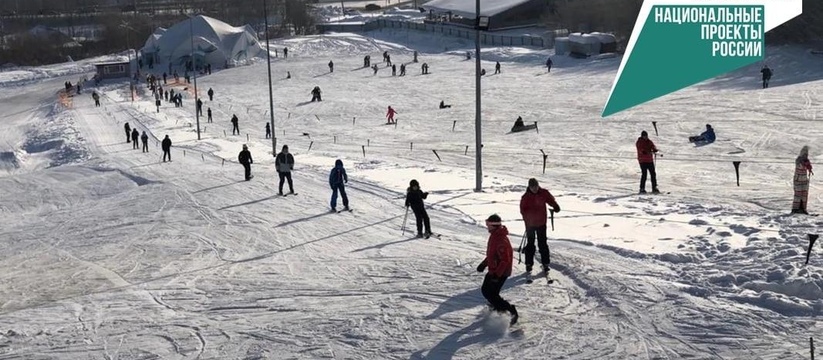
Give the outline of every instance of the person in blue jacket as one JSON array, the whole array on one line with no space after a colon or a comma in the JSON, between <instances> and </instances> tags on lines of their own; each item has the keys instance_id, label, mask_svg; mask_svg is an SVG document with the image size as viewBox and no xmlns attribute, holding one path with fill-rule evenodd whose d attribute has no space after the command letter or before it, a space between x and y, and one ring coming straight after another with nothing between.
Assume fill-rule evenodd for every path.
<instances>
[{"instance_id":1,"label":"person in blue jacket","mask_svg":"<svg viewBox=\"0 0 823 360\"><path fill-rule=\"evenodd\" d=\"M716 140L716 136L714 131L711 125L707 124L706 126L706 130L698 136L689 137L689 141L693 143L697 142L704 143L711 143Z\"/></svg>"},{"instance_id":2,"label":"person in blue jacket","mask_svg":"<svg viewBox=\"0 0 823 360\"><path fill-rule=\"evenodd\" d=\"M329 184L333 192L331 199L331 207L332 211L336 211L338 192L340 193L345 210L350 211L348 199L345 190L345 185L348 181L346 171L343 166L343 160L337 159L335 163L335 167L331 170L329 178Z\"/></svg>"}]
</instances>

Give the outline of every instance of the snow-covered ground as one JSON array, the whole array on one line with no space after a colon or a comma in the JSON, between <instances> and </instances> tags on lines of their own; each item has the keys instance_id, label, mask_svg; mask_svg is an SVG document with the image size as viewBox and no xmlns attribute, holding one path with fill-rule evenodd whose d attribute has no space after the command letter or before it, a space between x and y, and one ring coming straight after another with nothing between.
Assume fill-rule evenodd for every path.
<instances>
[{"instance_id":1,"label":"snow-covered ground","mask_svg":"<svg viewBox=\"0 0 823 360\"><path fill-rule=\"evenodd\" d=\"M823 272L819 247L804 267L807 237L823 225L819 217L789 216L793 160L802 145L812 145L812 163L819 162L822 60L800 48L770 48L768 62L776 72L770 90L760 90L755 66L703 83L608 118L599 118L620 59L578 60L557 57L550 75L541 65L550 51L515 48L484 48L483 109L483 192L475 193L474 64L462 56L473 44L421 34L383 31L364 36L341 34L289 39L275 45L289 47L289 58L272 61L277 147L288 144L297 161L294 174L296 197L278 197L270 142L262 135L269 111L265 63L222 71L196 80L200 94L215 89L213 124L201 118L201 140L197 140L191 96L178 109L164 103L158 115L144 86L136 102L130 103L126 84L103 84L103 107L95 108L87 90L66 109L53 103L65 77L0 91L3 121L18 131L0 135L0 172L0 239L5 255L0 261L0 358L96 358L439 359L808 359L808 338L821 332ZM482 259L488 234L481 224L493 212L502 216L516 250L523 231L517 204L531 176L553 192L561 206L550 235L554 284L524 284L519 262L502 293L521 312L521 325L503 331L486 312L475 267ZM427 202L437 238L417 239L402 231L404 190L413 177L431 194ZM668 195L639 197L634 142L641 130L647 130L663 153L657 162L660 187ZM337 158L347 164L352 213L329 213L328 173ZM375 76L361 65L366 53L377 63L386 50L396 64L408 64L406 77L394 77L384 65ZM151 135L150 153L144 154L123 142L124 121ZM253 152L255 179L245 183L235 157L245 142ZM718 142L697 148L685 140L708 124L717 130ZM507 133L517 115L539 123L539 132ZM161 163L157 141L168 134L174 142L173 163ZM823 187L812 178L810 209L817 213ZM388 105L398 110L398 126L384 125ZM432 74L420 75L420 63L410 63L415 49ZM231 136L230 115L238 114L241 136ZM323 102L308 102L313 86L323 89ZM739 188L731 161L741 161ZM492 75L495 60L502 63L502 74ZM442 99L453 108L437 110ZM545 175L541 150L548 156Z\"/></svg>"}]
</instances>

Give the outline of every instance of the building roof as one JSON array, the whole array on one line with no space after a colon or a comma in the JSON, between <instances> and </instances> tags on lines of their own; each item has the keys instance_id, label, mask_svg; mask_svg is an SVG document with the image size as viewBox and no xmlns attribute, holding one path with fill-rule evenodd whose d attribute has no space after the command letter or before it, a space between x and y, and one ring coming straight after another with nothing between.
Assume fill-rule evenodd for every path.
<instances>
[{"instance_id":1,"label":"building roof","mask_svg":"<svg viewBox=\"0 0 823 360\"><path fill-rule=\"evenodd\" d=\"M447 12L467 18L473 18L477 15L476 8L476 0L433 0L426 3L421 6L426 10L432 10L435 12ZM493 16L533 0L480 0L480 16Z\"/></svg>"},{"instance_id":2,"label":"building roof","mask_svg":"<svg viewBox=\"0 0 823 360\"><path fill-rule=\"evenodd\" d=\"M111 62L101 63L97 63L94 65L98 67L100 66L119 65L127 65L130 63L127 61L123 61L121 62Z\"/></svg>"}]
</instances>

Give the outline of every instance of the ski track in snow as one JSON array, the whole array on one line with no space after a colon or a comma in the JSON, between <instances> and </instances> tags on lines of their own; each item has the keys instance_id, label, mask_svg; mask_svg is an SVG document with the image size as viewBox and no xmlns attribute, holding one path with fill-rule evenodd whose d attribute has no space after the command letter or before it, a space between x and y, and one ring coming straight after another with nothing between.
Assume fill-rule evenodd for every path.
<instances>
[{"instance_id":1,"label":"ski track in snow","mask_svg":"<svg viewBox=\"0 0 823 360\"><path fill-rule=\"evenodd\" d=\"M278 145L288 144L298 163L293 176L298 197L279 197L269 140L261 139L268 108L263 64L235 68L197 79L200 92L215 87L214 124L201 119L203 141L196 141L190 96L179 109L164 104L159 115L143 86L135 103L128 102L125 84L102 85L103 106L95 109L87 88L68 110L51 104L64 77L19 86L22 93L1 105L13 125L0 139L2 154L15 153L0 180L0 236L6 255L0 262L0 358L118 359L183 358L556 359L779 359L806 358L808 337L821 330L815 319L823 312L821 259L804 266L807 238L823 221L785 215L790 200L792 161L799 144L821 139L821 128L803 121L816 119L818 81L802 84L776 82L770 91L739 90L747 76L743 71L706 82L604 120L598 116L619 60L579 61L558 58L550 76L541 72L546 51L511 48L488 48L489 59L507 59L502 74L484 77L484 192L474 193L473 63L463 62L463 40L430 39L401 32L375 32L372 38L344 34L289 39L290 58L274 60ZM480 224L493 211L503 216L515 251L523 234L517 207L527 178L534 176L552 190L562 207L551 236L553 286L539 279L526 286L518 262L501 295L518 306L522 322L511 332L498 327L498 316L487 314L479 288L483 276L473 270L483 256L487 234ZM636 134L658 120L662 136L652 137L666 155L657 162L661 187L672 195L634 196L637 174L633 145ZM404 188L413 177L431 194L427 202L437 238L415 239L412 214L402 234ZM432 76L419 76L419 64L410 63L404 79L392 78L383 65L376 76L362 66L362 55L390 50L396 63L409 61L414 48L432 67ZM328 172L337 157L345 161L350 181L347 189L354 213L329 213ZM722 139L704 149L682 144L687 137L709 121ZM124 121L151 135L149 155L122 142ZM248 143L255 159L253 181L244 182L234 156L242 143ZM540 132L504 135L517 115L540 122ZM160 163L159 140L169 133L175 143L172 163ZM704 161L718 158L743 160L741 187L735 187L731 165ZM233 112L240 116L241 136L222 135ZM382 125L387 104L398 109L398 127ZM304 102L314 84L324 89L322 103ZM57 138L63 140L33 156L30 151ZM820 185L812 181L812 203L820 203ZM552 156L543 176L540 149ZM337 72L326 74L328 56L335 59ZM773 57L789 56L795 50L782 47ZM455 107L437 111L441 98Z\"/></svg>"}]
</instances>

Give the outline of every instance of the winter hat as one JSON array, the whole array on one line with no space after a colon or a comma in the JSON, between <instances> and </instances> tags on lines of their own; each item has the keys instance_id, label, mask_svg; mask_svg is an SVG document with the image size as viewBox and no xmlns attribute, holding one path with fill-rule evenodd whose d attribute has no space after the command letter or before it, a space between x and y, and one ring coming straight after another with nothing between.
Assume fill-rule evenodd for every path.
<instances>
[{"instance_id":1,"label":"winter hat","mask_svg":"<svg viewBox=\"0 0 823 360\"><path fill-rule=\"evenodd\" d=\"M283 145L282 149L281 150L281 151L285 151L288 150L288 145Z\"/></svg>"},{"instance_id":2,"label":"winter hat","mask_svg":"<svg viewBox=\"0 0 823 360\"><path fill-rule=\"evenodd\" d=\"M641 137L648 137L648 134L645 130L641 132Z\"/></svg>"},{"instance_id":3,"label":"winter hat","mask_svg":"<svg viewBox=\"0 0 823 360\"><path fill-rule=\"evenodd\" d=\"M528 181L528 186L530 187L535 186L539 186L539 185L538 181L534 178L530 178Z\"/></svg>"},{"instance_id":4,"label":"winter hat","mask_svg":"<svg viewBox=\"0 0 823 360\"><path fill-rule=\"evenodd\" d=\"M488 227L497 226L501 226L502 224L502 219L496 214L492 214L494 215L489 216L486 221L486 226Z\"/></svg>"},{"instance_id":5,"label":"winter hat","mask_svg":"<svg viewBox=\"0 0 823 360\"><path fill-rule=\"evenodd\" d=\"M248 148L246 144L243 144L242 148L245 150L248 149Z\"/></svg>"},{"instance_id":6,"label":"winter hat","mask_svg":"<svg viewBox=\"0 0 823 360\"><path fill-rule=\"evenodd\" d=\"M415 187L415 186L419 187L419 184L417 180L414 179L410 181L410 187Z\"/></svg>"}]
</instances>

